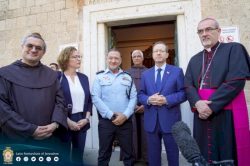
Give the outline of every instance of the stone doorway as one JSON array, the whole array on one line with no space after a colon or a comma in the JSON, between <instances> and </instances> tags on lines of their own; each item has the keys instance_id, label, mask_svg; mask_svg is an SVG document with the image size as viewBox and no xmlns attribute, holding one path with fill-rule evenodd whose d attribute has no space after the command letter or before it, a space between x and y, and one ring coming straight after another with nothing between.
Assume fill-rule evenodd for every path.
<instances>
[{"instance_id":1,"label":"stone doorway","mask_svg":"<svg viewBox=\"0 0 250 166\"><path fill-rule=\"evenodd\" d=\"M133 25L115 26L111 27L111 34L110 36L113 44L108 47L115 47L119 49L122 55L122 67L125 71L132 66L131 52L136 49L140 49L144 55L144 65L148 68L152 67L154 64L152 57L152 44L158 41L163 41L168 45L169 49L169 57L166 62L169 64L175 65L175 47L175 26L176 21L175 20L169 21L150 23L137 24Z\"/></svg>"},{"instance_id":2,"label":"stone doorway","mask_svg":"<svg viewBox=\"0 0 250 166\"><path fill-rule=\"evenodd\" d=\"M83 66L82 71L89 76L90 86L92 85L96 75L96 72L106 68L105 57L111 41L109 37L111 27L120 26L162 22L169 21L176 21L176 26L177 40L175 53L178 58L178 66L183 68L184 73L185 72L189 59L200 50L200 43L196 33L196 26L201 17L200 0L147 0L143 1L135 0L129 1L119 1L107 3L102 3L94 5L88 5L83 7L83 55L84 57L82 62ZM98 120L95 108L93 110L93 115L91 118L91 128L88 132L86 143L86 148L98 149ZM187 102L181 105L182 111L182 118L192 129L192 114L189 106ZM127 62L128 66L124 66L125 68L130 67L131 63L130 58Z\"/></svg>"}]
</instances>

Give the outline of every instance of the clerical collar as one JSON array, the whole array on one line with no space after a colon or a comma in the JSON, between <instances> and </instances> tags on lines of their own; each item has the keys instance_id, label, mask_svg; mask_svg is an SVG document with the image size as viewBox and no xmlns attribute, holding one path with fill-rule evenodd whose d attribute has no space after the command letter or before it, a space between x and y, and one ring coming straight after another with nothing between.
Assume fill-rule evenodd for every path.
<instances>
[{"instance_id":1,"label":"clerical collar","mask_svg":"<svg viewBox=\"0 0 250 166\"><path fill-rule=\"evenodd\" d=\"M220 44L221 43L217 42L219 44L214 45L216 46L215 50L209 51L211 52L206 52L206 50L203 51L203 57L202 70L202 74L200 86L200 88L201 90L204 82L204 80L205 78L212 62L214 57L216 53L218 48L219 48ZM211 59L208 63L206 69L205 68L205 54L211 54L209 53L213 54L211 55Z\"/></svg>"},{"instance_id":2,"label":"clerical collar","mask_svg":"<svg viewBox=\"0 0 250 166\"><path fill-rule=\"evenodd\" d=\"M212 48L204 49L205 50L205 54L206 53L213 51L214 52L219 44L221 42L217 42Z\"/></svg>"}]
</instances>

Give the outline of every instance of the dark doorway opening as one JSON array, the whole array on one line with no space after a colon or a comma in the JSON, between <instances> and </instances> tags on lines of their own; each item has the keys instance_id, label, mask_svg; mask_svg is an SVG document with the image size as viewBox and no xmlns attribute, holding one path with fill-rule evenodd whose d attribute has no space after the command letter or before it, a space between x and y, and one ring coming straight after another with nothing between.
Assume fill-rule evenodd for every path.
<instances>
[{"instance_id":1,"label":"dark doorway opening","mask_svg":"<svg viewBox=\"0 0 250 166\"><path fill-rule=\"evenodd\" d=\"M176 59L175 52L175 35L176 25L175 21L166 21L162 22L147 23L131 25L115 26L111 27L110 31L111 43L109 47L115 47L119 49L122 55L122 67L125 71L132 66L131 52L136 49L141 49L144 54L144 65L149 68L153 66L154 62L152 58L152 44L158 41L163 41L168 45L169 49L169 57L167 60L167 64L175 64Z\"/></svg>"}]
</instances>

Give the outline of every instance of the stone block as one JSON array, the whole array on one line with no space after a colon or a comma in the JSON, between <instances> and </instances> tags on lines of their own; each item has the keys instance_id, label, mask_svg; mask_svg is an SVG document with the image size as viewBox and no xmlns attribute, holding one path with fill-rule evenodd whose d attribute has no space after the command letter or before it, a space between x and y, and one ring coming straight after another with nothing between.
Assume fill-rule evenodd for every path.
<instances>
[{"instance_id":1,"label":"stone block","mask_svg":"<svg viewBox=\"0 0 250 166\"><path fill-rule=\"evenodd\" d=\"M74 3L75 1L70 0L66 0L66 8L73 8L74 7Z\"/></svg>"},{"instance_id":2,"label":"stone block","mask_svg":"<svg viewBox=\"0 0 250 166\"><path fill-rule=\"evenodd\" d=\"M49 12L48 15L48 23L52 24L50 23L56 23L62 21L60 19L61 15L60 11L57 11L53 12Z\"/></svg>"},{"instance_id":3,"label":"stone block","mask_svg":"<svg viewBox=\"0 0 250 166\"><path fill-rule=\"evenodd\" d=\"M60 41L62 43L70 43L71 41L70 42L70 37L69 32L65 31L61 33L58 33L58 41Z\"/></svg>"},{"instance_id":4,"label":"stone block","mask_svg":"<svg viewBox=\"0 0 250 166\"><path fill-rule=\"evenodd\" d=\"M6 38L6 33L4 29L5 29L5 23L4 21L4 26L3 30L0 30L0 38L1 40L5 40ZM2 25L1 20L0 22L0 28ZM1 44L0 47L1 49Z\"/></svg>"},{"instance_id":5,"label":"stone block","mask_svg":"<svg viewBox=\"0 0 250 166\"><path fill-rule=\"evenodd\" d=\"M56 2L55 3L55 10L58 10L65 9L66 5L65 1L58 1Z\"/></svg>"},{"instance_id":6,"label":"stone block","mask_svg":"<svg viewBox=\"0 0 250 166\"><path fill-rule=\"evenodd\" d=\"M16 19L17 25L16 23L17 28L25 28L27 20L27 16L22 16L24 17L20 17L16 18Z\"/></svg>"},{"instance_id":7,"label":"stone block","mask_svg":"<svg viewBox=\"0 0 250 166\"><path fill-rule=\"evenodd\" d=\"M55 26L55 32L59 33L67 31L66 30L66 22L58 22L60 23L56 23Z\"/></svg>"},{"instance_id":8,"label":"stone block","mask_svg":"<svg viewBox=\"0 0 250 166\"><path fill-rule=\"evenodd\" d=\"M6 0L2 1L0 1L0 11L4 11L8 9L8 1Z\"/></svg>"},{"instance_id":9,"label":"stone block","mask_svg":"<svg viewBox=\"0 0 250 166\"><path fill-rule=\"evenodd\" d=\"M57 32L53 31L48 31L46 35L46 38L48 42L55 43L57 42ZM53 27L54 26L55 28L55 25L52 24L49 26Z\"/></svg>"},{"instance_id":10,"label":"stone block","mask_svg":"<svg viewBox=\"0 0 250 166\"><path fill-rule=\"evenodd\" d=\"M5 27L6 23L5 22L7 21L3 20L1 21L0 22L0 31L4 31L5 29Z\"/></svg>"},{"instance_id":11,"label":"stone block","mask_svg":"<svg viewBox=\"0 0 250 166\"><path fill-rule=\"evenodd\" d=\"M43 37L42 28L40 25L35 25L30 27L29 26L29 31L32 32L39 32Z\"/></svg>"},{"instance_id":12,"label":"stone block","mask_svg":"<svg viewBox=\"0 0 250 166\"><path fill-rule=\"evenodd\" d=\"M21 0L9 0L9 2L8 9L13 10L11 9L16 9L21 8L25 6L25 1Z\"/></svg>"},{"instance_id":13,"label":"stone block","mask_svg":"<svg viewBox=\"0 0 250 166\"><path fill-rule=\"evenodd\" d=\"M24 11L23 8L17 8L19 9L7 10L6 17L8 19L19 17L24 15Z\"/></svg>"},{"instance_id":14,"label":"stone block","mask_svg":"<svg viewBox=\"0 0 250 166\"><path fill-rule=\"evenodd\" d=\"M6 11L2 10L0 12L0 21L3 20L7 19L6 18Z\"/></svg>"},{"instance_id":15,"label":"stone block","mask_svg":"<svg viewBox=\"0 0 250 166\"><path fill-rule=\"evenodd\" d=\"M50 0L35 0L35 5L38 6L50 3Z\"/></svg>"},{"instance_id":16,"label":"stone block","mask_svg":"<svg viewBox=\"0 0 250 166\"><path fill-rule=\"evenodd\" d=\"M47 24L48 20L48 18L47 13L41 13L36 15L37 24L35 25L42 25Z\"/></svg>"},{"instance_id":17,"label":"stone block","mask_svg":"<svg viewBox=\"0 0 250 166\"><path fill-rule=\"evenodd\" d=\"M42 12L42 7L40 6L33 6L35 7L31 7L30 10L30 14L37 14Z\"/></svg>"},{"instance_id":18,"label":"stone block","mask_svg":"<svg viewBox=\"0 0 250 166\"><path fill-rule=\"evenodd\" d=\"M17 46L12 38L8 38L10 39L6 40L6 50L13 50L13 48L15 48Z\"/></svg>"},{"instance_id":19,"label":"stone block","mask_svg":"<svg viewBox=\"0 0 250 166\"><path fill-rule=\"evenodd\" d=\"M23 15L26 16L31 14L31 8L30 7L26 7L24 8L23 9Z\"/></svg>"},{"instance_id":20,"label":"stone block","mask_svg":"<svg viewBox=\"0 0 250 166\"><path fill-rule=\"evenodd\" d=\"M6 46L5 45L5 40L0 40L0 50L4 50ZM1 54L0 53L0 55L1 55Z\"/></svg>"},{"instance_id":21,"label":"stone block","mask_svg":"<svg viewBox=\"0 0 250 166\"><path fill-rule=\"evenodd\" d=\"M12 18L14 19L6 19L5 26L5 28L9 30L17 28L16 27L16 22L17 24L16 18Z\"/></svg>"},{"instance_id":22,"label":"stone block","mask_svg":"<svg viewBox=\"0 0 250 166\"><path fill-rule=\"evenodd\" d=\"M37 21L36 18L37 20L37 16L35 15L31 15L27 16L27 21L26 22L27 26L32 26L36 25Z\"/></svg>"},{"instance_id":23,"label":"stone block","mask_svg":"<svg viewBox=\"0 0 250 166\"><path fill-rule=\"evenodd\" d=\"M48 4L42 5L42 12L50 12L55 10L55 6L54 3L50 3Z\"/></svg>"},{"instance_id":24,"label":"stone block","mask_svg":"<svg viewBox=\"0 0 250 166\"><path fill-rule=\"evenodd\" d=\"M42 26L42 31L46 32L46 36L43 37L46 37L47 40L48 36L47 34L50 33L55 33L55 24L45 24L43 25Z\"/></svg>"},{"instance_id":25,"label":"stone block","mask_svg":"<svg viewBox=\"0 0 250 166\"><path fill-rule=\"evenodd\" d=\"M73 19L77 18L77 16L76 11L72 8L69 9L61 10L61 21L71 21Z\"/></svg>"},{"instance_id":26,"label":"stone block","mask_svg":"<svg viewBox=\"0 0 250 166\"><path fill-rule=\"evenodd\" d=\"M78 27L79 23L79 20L77 19L75 19L73 20L69 21L71 22L67 22L67 28L74 26L72 27Z\"/></svg>"},{"instance_id":27,"label":"stone block","mask_svg":"<svg viewBox=\"0 0 250 166\"><path fill-rule=\"evenodd\" d=\"M35 0L26 0L26 7L30 7L35 6Z\"/></svg>"}]
</instances>

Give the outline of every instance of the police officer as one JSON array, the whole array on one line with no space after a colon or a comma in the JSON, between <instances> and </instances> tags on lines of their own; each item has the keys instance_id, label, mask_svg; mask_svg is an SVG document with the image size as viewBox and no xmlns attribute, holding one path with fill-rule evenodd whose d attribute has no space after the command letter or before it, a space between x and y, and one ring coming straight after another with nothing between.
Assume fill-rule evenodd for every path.
<instances>
[{"instance_id":1,"label":"police officer","mask_svg":"<svg viewBox=\"0 0 250 166\"><path fill-rule=\"evenodd\" d=\"M95 79L92 92L92 97L93 103L97 109L99 117L99 123L98 127L99 137L99 145L98 166L107 166L109 163L112 151L112 144L116 136L119 141L120 145L124 153L124 159L123 161L125 166L133 166L132 147L132 122L131 118L130 118L134 111L135 106L137 102L137 94L135 86L130 75L122 70L119 66L120 66L122 61L120 52L116 49L111 49L108 53L106 60L108 68L104 71L98 72Z\"/></svg>"}]
</instances>

